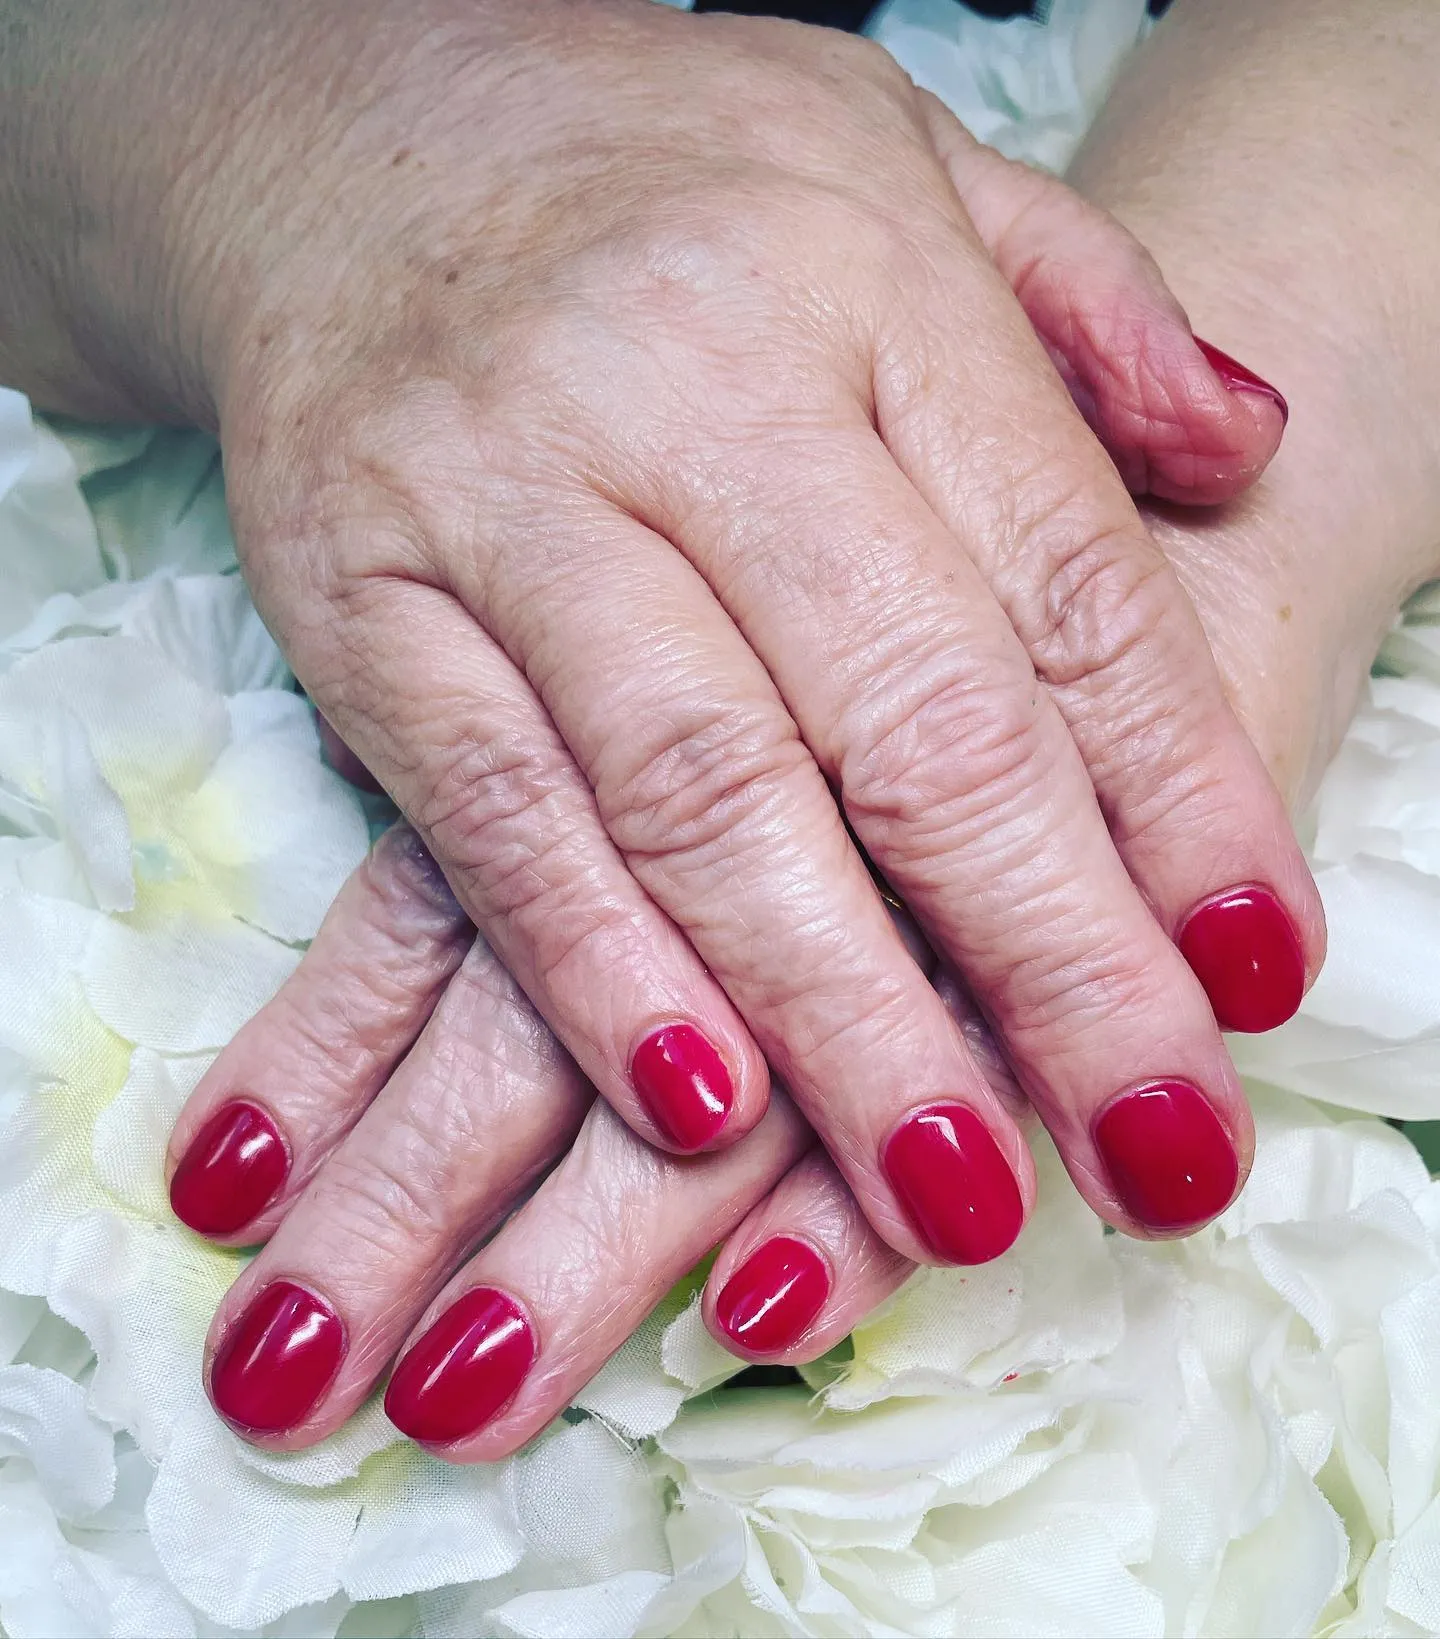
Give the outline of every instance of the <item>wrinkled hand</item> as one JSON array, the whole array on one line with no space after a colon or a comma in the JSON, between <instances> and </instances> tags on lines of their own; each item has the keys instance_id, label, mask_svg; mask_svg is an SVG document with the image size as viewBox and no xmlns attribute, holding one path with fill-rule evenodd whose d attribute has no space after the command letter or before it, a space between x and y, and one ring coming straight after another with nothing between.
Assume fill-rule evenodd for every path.
<instances>
[{"instance_id":1,"label":"wrinkled hand","mask_svg":"<svg viewBox=\"0 0 1440 1639\"><path fill-rule=\"evenodd\" d=\"M722 1238L702 1307L715 1338L743 1358L792 1363L814 1358L840 1339L914 1268L877 1235L789 1102L779 1095L755 1132L729 1151L684 1159L644 1146L599 1103L467 920L412 831L392 830L345 889L296 974L216 1062L182 1117L171 1153L206 1152L205 1127L238 1133L237 1112L262 1109L288 1136L266 1149L275 1197L239 1239L269 1242L226 1299L212 1329L208 1385L219 1410L241 1431L267 1445L302 1447L329 1432L356 1408L398 1352L386 1406L398 1426L452 1461L492 1460L520 1446L572 1400L666 1290ZM1312 458L1252 502L1207 519L1154 516L1152 525L1195 597L1239 712L1298 802L1333 749L1378 630L1365 576L1343 585L1352 554L1347 505L1305 516L1321 465ZM951 972L933 978L997 1098L1019 1117L1024 1102L989 1031ZM175 1181L189 1215L213 1206L224 1157L210 1175L182 1168ZM467 1253L558 1159L539 1191L476 1257ZM1377 565L1405 559L1376 537ZM285 1342L299 1326L311 1343L298 1353ZM323 1135L355 1123L333 1152Z\"/></svg>"},{"instance_id":2,"label":"wrinkled hand","mask_svg":"<svg viewBox=\"0 0 1440 1639\"><path fill-rule=\"evenodd\" d=\"M584 1097L518 997L483 1009L506 1045L498 1077L466 1026L467 1008L506 983L481 953L452 1005L443 980L465 945L457 911L431 905L433 945L409 935L406 893L371 895L376 871L417 857L393 841L344 898L293 982L218 1063L177 1133L176 1155L231 1101L250 1096L295 1122L296 1142L270 1177L277 1201L257 1222L256 1239L279 1230L216 1317L211 1392L232 1416L269 1373L275 1443L306 1444L347 1415L411 1327L400 1373L400 1420L462 1460L502 1454L545 1424L678 1272L753 1201L759 1204L722 1250L709 1282L705 1313L731 1345L760 1358L804 1359L824 1348L903 1272L815 1156L785 1172L806 1140L783 1105L736 1151L684 1160L640 1147L598 1107L582 1141L482 1255L437 1291L464 1252L468 1230L502 1208L486 1197L485 1140L537 1093L552 1109L558 1151ZM1086 181L1154 236L1218 333L1242 335L1299 392L1295 443L1250 500L1207 518L1153 520L1169 556L1196 596L1239 714L1292 798L1303 794L1334 744L1385 619L1407 587L1432 573L1440 470L1416 326L1395 330L1419 256L1412 214L1398 244L1368 155L1391 141L1384 121L1359 152L1314 109L1309 47L1287 57L1270 38L1255 47L1278 78L1274 109L1256 101L1243 68L1249 35L1197 5L1161 34L1090 157ZM326 1347L288 1373L282 1325L264 1312L274 1282L290 1280L335 1319L316 1330ZM1352 210L1370 225L1358 257L1295 255ZM1331 140L1325 208L1288 180ZM318 1170L332 1126L312 1112L336 1107L361 1118L328 1167ZM436 1013L390 1087L360 1116L438 994ZM1004 1077L972 1015L967 1032L1003 1096ZM432 1375L437 1346L459 1324L451 1372ZM1287 303L1275 304L1273 266L1292 268ZM1386 245L1389 281L1376 281L1375 245ZM510 1306L464 1295L485 1287L506 1293ZM349 994L354 1034L330 1011ZM1187 94L1197 60L1220 66ZM369 933L345 937L345 906ZM386 942L387 918L402 930L395 949ZM1203 147L1172 137L1203 130ZM452 1148L450 1131L477 1135Z\"/></svg>"},{"instance_id":3,"label":"wrinkled hand","mask_svg":"<svg viewBox=\"0 0 1440 1639\"><path fill-rule=\"evenodd\" d=\"M234 1146L249 1142L276 1195L239 1239L269 1242L226 1299L213 1328L208 1385L220 1412L247 1437L285 1448L310 1445L350 1415L399 1352L386 1406L398 1427L455 1461L491 1460L521 1445L570 1402L667 1289L723 1240L705 1291L704 1317L720 1343L748 1359L794 1363L822 1354L902 1282L914 1266L877 1236L790 1102L780 1095L747 1141L716 1155L671 1157L638 1142L595 1097L467 919L413 831L403 825L388 833L345 889L296 974L216 1062L183 1114L172 1150L215 1155L209 1170L183 1165L172 1186L187 1217L215 1210ZM1325 704L1318 691L1282 696L1265 686L1284 637L1260 618L1269 570L1255 547L1267 534L1251 523L1228 534L1161 524L1167 544L1200 590L1199 604L1218 643L1249 658L1232 680L1237 702L1267 745L1295 748L1295 722L1308 718L1316 764L1330 748L1318 738ZM951 973L933 976L996 1096L1020 1118L1024 1102L986 1026ZM1325 597L1292 597L1309 638L1336 618ZM473 1258L466 1255L558 1159L536 1196ZM206 1128L230 1135L226 1154L205 1143ZM265 1142L258 1111L287 1137ZM355 1123L333 1151L320 1135ZM1355 653L1371 634L1354 630Z\"/></svg>"},{"instance_id":4,"label":"wrinkled hand","mask_svg":"<svg viewBox=\"0 0 1440 1639\"><path fill-rule=\"evenodd\" d=\"M638 1133L677 1152L727 1144L761 1119L772 1065L885 1242L914 1259L973 1262L1011 1243L1034 1192L1027 1148L954 1023L900 942L835 806L973 993L1085 1196L1111 1222L1150 1231L1192 1226L1226 1204L1249 1161L1249 1121L1204 991L1174 946L1179 936L1230 1024L1259 1029L1290 1013L1321 956L1319 905L1272 784L1229 709L1191 606L1046 354L1058 359L1123 473L1154 493L1212 502L1249 480L1274 450L1284 414L1273 392L1225 387L1134 242L1062 188L986 153L871 46L810 28L679 15L647 4L373 4L287 12L291 53L210 179L235 224L203 317L238 538L256 599L321 710L401 805L475 922L589 1081ZM317 63L339 65L321 97Z\"/></svg>"}]
</instances>

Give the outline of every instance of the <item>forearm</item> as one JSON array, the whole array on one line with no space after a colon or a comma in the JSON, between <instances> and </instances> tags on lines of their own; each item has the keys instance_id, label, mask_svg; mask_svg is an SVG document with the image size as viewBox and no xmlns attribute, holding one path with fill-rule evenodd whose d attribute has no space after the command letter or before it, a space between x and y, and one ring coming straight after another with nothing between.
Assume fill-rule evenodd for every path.
<instances>
[{"instance_id":1,"label":"forearm","mask_svg":"<svg viewBox=\"0 0 1440 1639\"><path fill-rule=\"evenodd\" d=\"M1382 0L1360 8L1345 0L1181 0L1127 69L1073 169L1072 180L1127 221L1164 264L1171 264L1180 296L1217 303L1308 362L1304 385L1361 402L1371 393L1440 394L1435 384L1433 271L1440 241L1440 12L1427 0Z\"/></svg>"},{"instance_id":2,"label":"forearm","mask_svg":"<svg viewBox=\"0 0 1440 1639\"><path fill-rule=\"evenodd\" d=\"M354 26L364 0L301 5L279 0L0 0L0 381L20 387L46 407L89 416L182 419L215 426L225 350L250 316L269 261L284 258L303 282L304 250L317 195L333 210L367 211L375 180L347 165L347 145L387 80L410 72L425 77L442 119L449 74L475 74L476 39L482 40L498 88L503 86L505 45L554 21L556 9L533 0L473 0L464 42L448 41L444 17L397 42L379 15L373 29ZM478 157L494 151L496 132L471 127L463 135ZM330 178L329 192L295 185L318 174ZM394 133L396 164L405 163L407 133ZM502 123L503 96L496 96L496 127ZM352 26L336 28L338 9Z\"/></svg>"},{"instance_id":3,"label":"forearm","mask_svg":"<svg viewBox=\"0 0 1440 1639\"><path fill-rule=\"evenodd\" d=\"M1227 577L1236 551L1249 559L1234 575L1237 593L1254 604L1219 640L1257 644L1272 656L1276 692L1323 701L1320 731L1298 723L1265 749L1292 793L1312 785L1317 769L1300 767L1312 739L1323 757L1346 722L1375 645L1403 595L1440 571L1440 311L1430 290L1440 245L1440 13L1423 0L1355 7L1346 0L1183 0L1128 68L1071 174L1082 190L1118 215L1154 253L1199 331L1242 358L1287 393L1293 413L1280 454L1254 492L1186 531L1181 575ZM1306 669L1338 653L1347 658L1310 689ZM1174 540L1177 520L1161 518L1155 527Z\"/></svg>"},{"instance_id":4,"label":"forearm","mask_svg":"<svg viewBox=\"0 0 1440 1639\"><path fill-rule=\"evenodd\" d=\"M96 415L203 414L203 396L181 361L191 354L189 298L177 253L205 189L199 185L227 126L223 99L240 91L223 73L206 90L194 52L185 50L184 5L116 0L103 6L65 0L0 0L0 378L49 407ZM216 42L217 55L230 54L225 42ZM191 27L194 46L205 30Z\"/></svg>"}]
</instances>

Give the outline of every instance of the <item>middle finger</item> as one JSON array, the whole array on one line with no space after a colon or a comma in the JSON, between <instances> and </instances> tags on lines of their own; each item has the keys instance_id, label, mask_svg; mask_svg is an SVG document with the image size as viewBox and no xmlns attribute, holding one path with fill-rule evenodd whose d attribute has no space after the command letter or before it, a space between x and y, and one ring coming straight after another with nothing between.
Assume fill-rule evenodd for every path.
<instances>
[{"instance_id":1,"label":"middle finger","mask_svg":"<svg viewBox=\"0 0 1440 1639\"><path fill-rule=\"evenodd\" d=\"M1013 629L971 562L895 466L857 407L852 419L779 430L705 472L715 504L693 503L669 523L724 605L717 608L684 560L635 540L628 562L549 540L568 594L479 610L530 678L593 787L607 828L638 879L684 930L737 1006L881 1234L908 1257L975 1262L1010 1243L1020 1215L973 1160L993 1134L1012 1158L1011 1131L918 971L901 962L825 793L823 774L835 781L856 827L1001 1028L1026 1090L1050 1126L1082 1191L1104 1217L1142 1233L1194 1227L1231 1198L1250 1144L1248 1114L1203 991L1144 903L1114 848L1077 749ZM1148 1166L1162 1177L1149 1195L1101 1146L1136 1110L1156 1136ZM637 655L634 630L664 635Z\"/></svg>"}]
</instances>

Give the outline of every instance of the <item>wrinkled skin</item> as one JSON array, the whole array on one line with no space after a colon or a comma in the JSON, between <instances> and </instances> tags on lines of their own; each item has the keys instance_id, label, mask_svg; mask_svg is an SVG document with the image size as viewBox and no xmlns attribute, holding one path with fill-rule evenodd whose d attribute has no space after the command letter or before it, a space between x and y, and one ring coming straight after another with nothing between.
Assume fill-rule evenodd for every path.
<instances>
[{"instance_id":1,"label":"wrinkled skin","mask_svg":"<svg viewBox=\"0 0 1440 1639\"><path fill-rule=\"evenodd\" d=\"M736 1091L721 1143L762 1122L745 1146L687 1161L640 1149L601 1111L525 1213L456 1280L509 1282L531 1306L545 1349L512 1407L453 1456L491 1456L537 1426L637 1318L662 1280L738 1219L811 1140L787 1100L762 1119L769 1059L835 1158L803 1175L781 1216L815 1201L839 1296L798 1347L802 1354L898 1276L904 1256L929 1257L877 1163L888 1132L940 1096L977 1111L1029 1200L1034 1175L993 1057L906 953L841 826L830 792L966 987L1092 1206L1138 1232L1097 1158L1091 1120L1116 1091L1153 1075L1182 1075L1205 1090L1244 1166L1249 1120L1204 995L1170 942L1188 909L1237 881L1269 884L1290 913L1312 975L1323 944L1318 905L1264 764L1235 722L1181 581L1222 587L1220 646L1233 699L1282 775L1314 754L1299 722L1264 732L1282 606L1322 667L1300 716L1322 726L1420 555L1367 566L1323 617L1307 552L1394 488L1321 441L1299 491L1257 491L1249 533L1211 530L1189 564L1145 534L1124 485L1179 502L1220 502L1260 472L1281 432L1274 402L1225 390L1135 244L1054 186L993 162L869 48L773 25L684 19L633 4L384 4L207 12L203 52L170 26L202 0L133 0L69 43L104 66L85 124L163 231L114 247L117 188L101 189L56 261L22 256L2 300L36 324L0 329L0 364L46 401L79 410L187 413L220 425L245 566L259 602L325 713L411 816L461 901L590 1082L646 1137L662 1140L630 1083L630 1054L655 1023L694 1020L722 1051ZM447 990L421 1043L225 1305L220 1337L263 1275L288 1267L343 1308L350 1346L321 1402L277 1443L304 1444L354 1406L465 1246L567 1139L588 1093L481 953ZM1166 266L1194 274L1203 329L1301 396L1353 456L1356 406L1334 387L1375 360L1374 302L1314 287L1319 255L1285 271L1292 304L1326 325L1326 350L1266 323L1275 273L1232 282L1224 234L1187 238L1170 218ZM309 1178L436 1000L419 972L377 991L391 1023L311 1042L341 1069L302 1086L294 1136ZM174 63L166 99L133 142L132 85L108 55L138 18ZM458 1165L528 1081L524 1130L507 1120L496 1172L475 1187ZM446 1012L467 1044L488 1028L521 1057L459 1063ZM1286 216L1237 189L1232 238ZM1434 455L1398 436L1382 455L1414 454L1408 497L1422 497ZM1214 208L1216 189L1190 177L1179 224ZM464 950L458 918L435 934L442 968ZM0 102L0 124L32 117L23 83ZM246 1050L251 1091L273 1051L252 1031ZM356 974L337 1023L365 1024ZM225 64L226 99L193 96ZM1214 155L1254 110L1221 119ZM1422 61L1407 40L1385 83ZM1230 179L1257 174L1243 140Z\"/></svg>"},{"instance_id":2,"label":"wrinkled skin","mask_svg":"<svg viewBox=\"0 0 1440 1639\"><path fill-rule=\"evenodd\" d=\"M446 903L415 839L389 837L348 890L292 983L221 1059L183 1119L175 1146L234 1091L261 1098L304 1133L318 1108L338 1127L353 1121L439 998L417 1050L305 1192L325 1143L305 1151L292 1188L245 1237L276 1233L225 1303L211 1337L220 1342L253 1293L279 1275L321 1291L344 1315L356 1344L306 1423L274 1444L303 1445L333 1428L364 1395L406 1329L413 1340L470 1287L496 1284L522 1301L541 1341L540 1357L510 1406L443 1456L485 1461L516 1448L565 1404L675 1278L729 1231L707 1286L705 1315L721 1342L738 1346L716 1323L717 1297L750 1255L779 1234L816 1248L829 1273L829 1295L800 1338L779 1354L744 1350L759 1359L805 1360L824 1352L913 1267L878 1236L788 1103L779 1101L746 1143L725 1154L683 1162L641 1147L599 1106L536 1198L475 1258L453 1272L478 1223L514 1197L479 1163L528 1111L526 1169L538 1170L565 1149L590 1095L483 943L446 987L469 937L459 905ZM1157 177L1140 162L1175 69L1151 49L1080 161L1087 188L1127 209L1169 252L1165 265L1187 270L1193 308L1250 334L1291 392L1296 418L1282 458L1253 495L1211 514L1152 507L1148 523L1194 600L1239 715L1292 805L1303 802L1343 730L1370 656L1397 601L1440 563L1440 464L1431 434L1414 435L1408 358L1395 354L1372 399L1347 390L1354 373L1312 355L1316 328L1341 337L1357 362L1374 355L1377 313L1394 291L1370 288L1336 261L1298 281L1294 313L1265 314L1261 276L1212 252L1250 211L1245 186L1197 208L1185 187L1188 150L1176 143ZM1020 1115L1024 1098L990 1030L951 971L937 972L936 985L999 1104ZM1266 167L1239 163L1256 137L1222 89L1198 85L1188 117L1224 125L1236 175L1269 196L1286 185L1286 164L1271 153ZM1275 223L1281 243L1320 232L1301 205ZM365 1025L317 1026L338 995ZM374 981L403 974L403 1010ZM369 1043L363 1075L345 1055L362 1034ZM480 995L491 1034L488 1052L475 1019ZM554 1130L537 1131L538 1111L549 1111ZM1363 530L1371 551L1352 551Z\"/></svg>"},{"instance_id":3,"label":"wrinkled skin","mask_svg":"<svg viewBox=\"0 0 1440 1639\"><path fill-rule=\"evenodd\" d=\"M1095 1210L1138 1229L1094 1149L1095 1114L1125 1086L1169 1074L1204 1089L1244 1163L1249 1119L1205 998L1170 939L1194 905L1237 883L1267 883L1289 909L1313 973L1324 943L1318 904L1272 785L1230 712L1190 605L1031 327L1060 358L1132 483L1191 503L1231 495L1265 463L1282 429L1272 401L1223 389L1149 264L1127 237L1060 187L985 154L871 46L809 30L608 5L506 11L511 44L498 54L475 7L432 2L415 22L377 6L381 47L357 42L344 95L369 98L366 120L305 126L284 81L247 144L304 131L308 179L295 198L259 191L227 258L242 294L208 313L238 538L258 603L324 714L405 810L463 904L590 1082L639 1133L684 1148L637 1093L634 1054L658 1026L693 1023L717 1048L734 1086L730 1118L701 1147L730 1142L761 1119L773 1066L884 1239L910 1257L933 1259L880 1162L889 1133L937 1098L975 1109L1030 1200L1034 1175L1017 1129L892 929L833 801L937 946L965 977ZM637 99L629 71L637 57L654 67Z\"/></svg>"}]
</instances>

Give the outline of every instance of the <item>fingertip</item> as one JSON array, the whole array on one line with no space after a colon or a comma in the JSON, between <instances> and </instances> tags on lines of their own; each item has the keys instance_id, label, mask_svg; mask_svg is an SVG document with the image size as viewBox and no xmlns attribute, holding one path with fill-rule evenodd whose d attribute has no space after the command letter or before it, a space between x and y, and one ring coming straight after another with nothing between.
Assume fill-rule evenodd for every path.
<instances>
[{"instance_id":1,"label":"fingertip","mask_svg":"<svg viewBox=\"0 0 1440 1639\"><path fill-rule=\"evenodd\" d=\"M763 1118L769 1103L769 1075L757 1048L727 1043L723 1052L707 1029L685 1020L650 1029L635 1049L630 1060L630 1081L639 1102L666 1148L683 1155L707 1153L727 1148L751 1131Z\"/></svg>"},{"instance_id":2,"label":"fingertip","mask_svg":"<svg viewBox=\"0 0 1440 1639\"><path fill-rule=\"evenodd\" d=\"M384 1411L394 1427L433 1454L445 1457L501 1418L529 1377L540 1350L538 1327L524 1305L507 1290L483 1284L461 1294L441 1312L404 1353L393 1370L384 1397Z\"/></svg>"},{"instance_id":3,"label":"fingertip","mask_svg":"<svg viewBox=\"0 0 1440 1639\"><path fill-rule=\"evenodd\" d=\"M702 1307L706 1324L715 1340L732 1353L759 1362L804 1361L823 1351L827 1342L811 1338L836 1284L830 1261L813 1241L794 1232L769 1235L752 1248L718 1285L713 1271ZM814 1341L813 1350L806 1352L807 1339Z\"/></svg>"},{"instance_id":4,"label":"fingertip","mask_svg":"<svg viewBox=\"0 0 1440 1639\"><path fill-rule=\"evenodd\" d=\"M1301 933L1279 897L1262 883L1244 883L1208 897L1188 913L1175 933L1175 943L1205 990L1220 1029L1254 1034L1266 1032L1288 1021L1297 1012L1312 978Z\"/></svg>"},{"instance_id":5,"label":"fingertip","mask_svg":"<svg viewBox=\"0 0 1440 1639\"><path fill-rule=\"evenodd\" d=\"M1152 348L1154 383L1150 390L1154 409L1141 424L1134 452L1139 464L1138 474L1126 474L1132 492L1188 506L1216 506L1239 496L1261 476L1279 450L1289 414L1288 403L1276 388L1200 338L1187 335L1173 347Z\"/></svg>"},{"instance_id":6,"label":"fingertip","mask_svg":"<svg viewBox=\"0 0 1440 1639\"><path fill-rule=\"evenodd\" d=\"M234 1241L272 1205L285 1186L291 1170L291 1153L279 1124L262 1105L248 1098L234 1098L220 1105L188 1143L170 1171L167 1188L172 1211L192 1231L213 1240Z\"/></svg>"},{"instance_id":7,"label":"fingertip","mask_svg":"<svg viewBox=\"0 0 1440 1639\"><path fill-rule=\"evenodd\" d=\"M1121 1213L1104 1215L1124 1232L1143 1238L1178 1238L1197 1232L1227 1210L1242 1189L1253 1158L1254 1134L1247 1104L1223 1105L1185 1079L1170 1077L1124 1089L1099 1110L1090 1130L1109 1190Z\"/></svg>"},{"instance_id":8,"label":"fingertip","mask_svg":"<svg viewBox=\"0 0 1440 1639\"><path fill-rule=\"evenodd\" d=\"M313 1444L326 1430L316 1425L316 1415L343 1364L348 1348L347 1329L337 1309L321 1295L295 1281L280 1277L247 1294L243 1308L220 1321L218 1338L206 1372L206 1387L213 1407L225 1423L246 1441L277 1450Z\"/></svg>"},{"instance_id":9,"label":"fingertip","mask_svg":"<svg viewBox=\"0 0 1440 1639\"><path fill-rule=\"evenodd\" d=\"M1225 358L1191 335L1181 313L1142 304L1135 311L1094 314L1072 326L1058 361L1077 407L1105 447L1131 494L1151 496L1185 506L1217 506L1244 492L1260 477L1279 449L1289 410L1283 395L1253 373L1227 359L1228 375L1211 358Z\"/></svg>"},{"instance_id":10,"label":"fingertip","mask_svg":"<svg viewBox=\"0 0 1440 1639\"><path fill-rule=\"evenodd\" d=\"M1024 1225L1033 1199L1025 1174L975 1109L955 1101L927 1105L907 1113L885 1140L880 1157L882 1171L928 1261L951 1265L974 1265L991 1261L1010 1249ZM1012 1127L1005 1137L1013 1136L1025 1148Z\"/></svg>"},{"instance_id":11,"label":"fingertip","mask_svg":"<svg viewBox=\"0 0 1440 1639\"><path fill-rule=\"evenodd\" d=\"M1279 413L1282 431L1289 418L1288 402L1278 389L1250 369L1197 335L1194 340L1196 346L1228 392L1250 403L1256 414L1268 410Z\"/></svg>"}]
</instances>

